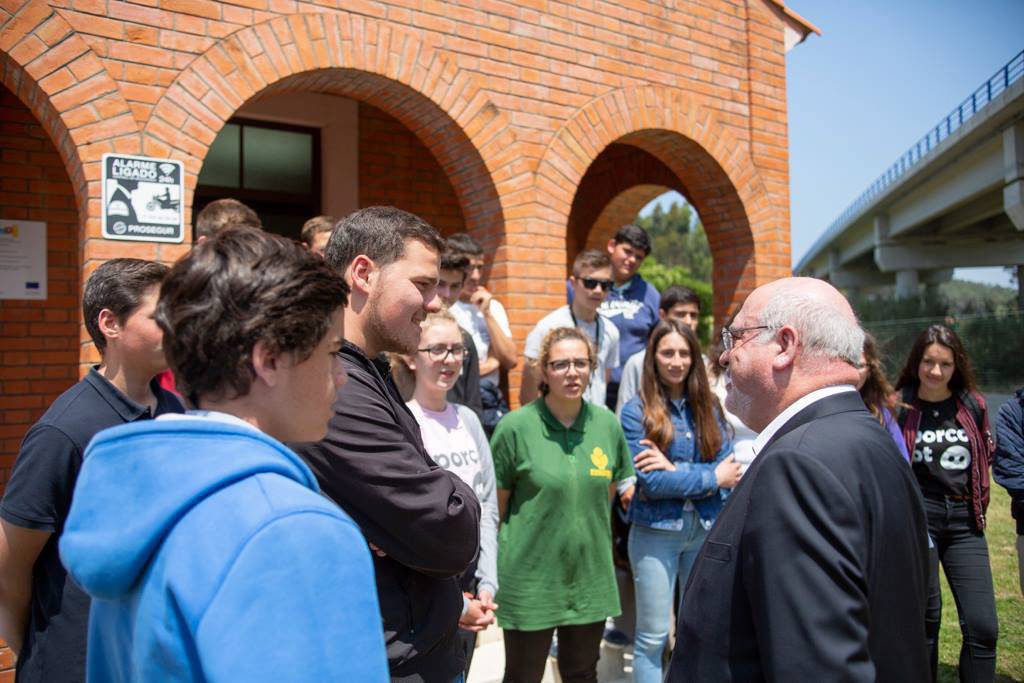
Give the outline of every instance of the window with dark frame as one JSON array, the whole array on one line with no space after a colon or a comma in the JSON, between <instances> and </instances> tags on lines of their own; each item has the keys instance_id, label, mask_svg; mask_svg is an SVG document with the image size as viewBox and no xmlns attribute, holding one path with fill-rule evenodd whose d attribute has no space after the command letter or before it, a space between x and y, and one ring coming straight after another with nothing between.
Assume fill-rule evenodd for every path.
<instances>
[{"instance_id":1,"label":"window with dark frame","mask_svg":"<svg viewBox=\"0 0 1024 683\"><path fill-rule=\"evenodd\" d=\"M232 118L222 129L210 147L200 172L193 202L193 218L208 202L223 198L234 198L251 207L260 217L265 229L270 232L297 239L306 220L321 213L321 173L320 130L316 128L237 118Z\"/></svg>"}]
</instances>

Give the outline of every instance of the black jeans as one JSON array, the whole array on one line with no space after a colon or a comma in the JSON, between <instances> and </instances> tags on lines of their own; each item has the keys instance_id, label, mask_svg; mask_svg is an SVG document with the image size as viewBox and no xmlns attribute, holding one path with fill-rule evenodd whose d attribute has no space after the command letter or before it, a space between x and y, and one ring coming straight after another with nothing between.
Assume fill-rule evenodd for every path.
<instances>
[{"instance_id":1,"label":"black jeans","mask_svg":"<svg viewBox=\"0 0 1024 683\"><path fill-rule=\"evenodd\" d=\"M605 620L590 624L558 626L558 668L563 683L597 683L597 665ZM536 631L521 631L506 629L503 633L506 662L503 683L539 683L542 679L555 628L549 628Z\"/></svg>"},{"instance_id":2,"label":"black jeans","mask_svg":"<svg viewBox=\"0 0 1024 683\"><path fill-rule=\"evenodd\" d=\"M926 611L926 629L933 666L933 678L936 672L939 630L941 621L941 594L939 590L938 565L941 563L957 607L963 639L959 660L959 679L966 682L992 682L995 674L998 625L991 568L987 544L984 534L975 529L970 502L946 500L924 497L929 533L935 546L931 554L928 604Z\"/></svg>"}]
</instances>

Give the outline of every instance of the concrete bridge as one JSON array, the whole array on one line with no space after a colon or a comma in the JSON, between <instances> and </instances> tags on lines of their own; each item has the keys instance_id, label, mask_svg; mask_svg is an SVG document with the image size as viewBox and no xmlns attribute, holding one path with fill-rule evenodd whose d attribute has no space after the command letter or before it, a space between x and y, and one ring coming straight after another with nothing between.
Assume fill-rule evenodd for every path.
<instances>
[{"instance_id":1,"label":"concrete bridge","mask_svg":"<svg viewBox=\"0 0 1024 683\"><path fill-rule=\"evenodd\" d=\"M897 298L917 296L921 284L932 285L951 279L954 267L1016 266L1024 305L1024 54L1023 50L907 151L834 221L796 266L793 273L825 278L843 288L856 289L895 284Z\"/></svg>"}]
</instances>

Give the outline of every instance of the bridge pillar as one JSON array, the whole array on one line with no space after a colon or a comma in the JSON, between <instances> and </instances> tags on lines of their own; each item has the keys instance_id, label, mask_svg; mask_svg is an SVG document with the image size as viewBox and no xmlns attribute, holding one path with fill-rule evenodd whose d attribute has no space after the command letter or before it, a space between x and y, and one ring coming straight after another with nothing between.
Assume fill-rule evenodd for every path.
<instances>
[{"instance_id":1,"label":"bridge pillar","mask_svg":"<svg viewBox=\"0 0 1024 683\"><path fill-rule=\"evenodd\" d=\"M1003 196L1004 210L1018 231L1024 231L1024 122L1018 121L1003 132L1004 163L1006 184L1003 190Z\"/></svg>"},{"instance_id":2,"label":"bridge pillar","mask_svg":"<svg viewBox=\"0 0 1024 683\"><path fill-rule=\"evenodd\" d=\"M903 300L913 298L919 296L920 280L918 270L901 270L896 272L896 281L895 294L897 299Z\"/></svg>"}]
</instances>

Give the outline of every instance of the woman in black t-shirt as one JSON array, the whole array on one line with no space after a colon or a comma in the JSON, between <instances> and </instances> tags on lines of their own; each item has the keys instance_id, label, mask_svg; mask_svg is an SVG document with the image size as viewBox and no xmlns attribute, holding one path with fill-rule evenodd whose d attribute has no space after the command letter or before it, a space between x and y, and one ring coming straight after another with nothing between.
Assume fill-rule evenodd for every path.
<instances>
[{"instance_id":1,"label":"woman in black t-shirt","mask_svg":"<svg viewBox=\"0 0 1024 683\"><path fill-rule=\"evenodd\" d=\"M989 497L989 472L993 448L983 396L977 391L973 371L961 341L948 327L931 325L918 336L896 385L908 407L901 412L899 422L911 456L912 468L923 494L934 555L931 563L930 592L926 620L934 680L936 671L941 608L937 565L941 562L958 608L963 638L959 664L960 681L990 681L994 680L998 627L988 549L984 534L985 514Z\"/></svg>"}]
</instances>

